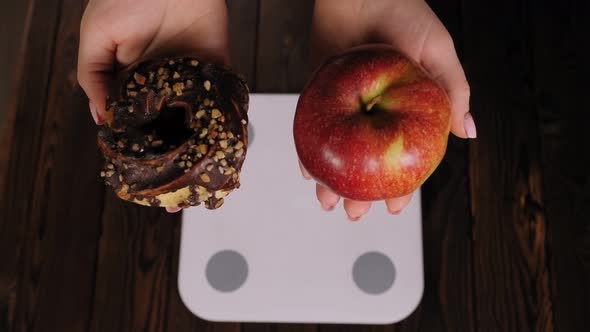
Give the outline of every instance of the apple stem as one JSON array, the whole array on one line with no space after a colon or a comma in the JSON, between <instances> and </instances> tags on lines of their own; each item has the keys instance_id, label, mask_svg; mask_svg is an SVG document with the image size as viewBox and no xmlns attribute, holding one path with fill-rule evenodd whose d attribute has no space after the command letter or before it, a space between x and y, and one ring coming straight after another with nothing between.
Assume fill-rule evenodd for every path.
<instances>
[{"instance_id":1,"label":"apple stem","mask_svg":"<svg viewBox=\"0 0 590 332\"><path fill-rule=\"evenodd\" d=\"M383 96L379 95L373 98L366 104L365 109L366 112L370 112L374 105L375 105L381 101Z\"/></svg>"}]
</instances>

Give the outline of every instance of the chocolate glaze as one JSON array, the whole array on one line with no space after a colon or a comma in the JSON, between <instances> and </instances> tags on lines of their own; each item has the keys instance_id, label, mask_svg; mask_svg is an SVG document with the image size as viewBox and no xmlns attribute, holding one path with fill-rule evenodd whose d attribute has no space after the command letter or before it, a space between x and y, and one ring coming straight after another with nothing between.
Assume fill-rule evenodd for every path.
<instances>
[{"instance_id":1,"label":"chocolate glaze","mask_svg":"<svg viewBox=\"0 0 590 332\"><path fill-rule=\"evenodd\" d=\"M170 205L185 207L204 203L207 208L213 209L221 206L224 196L239 186L239 172L246 156L247 136L248 89L244 81L234 73L209 63L204 63L192 58L177 58L142 62L133 68L121 87L118 99L108 105L106 123L100 130L98 136L98 145L105 158L105 164L101 174L107 185L112 186L119 197L145 205L158 206L163 204L157 196L188 188L190 195Z\"/></svg>"}]
</instances>

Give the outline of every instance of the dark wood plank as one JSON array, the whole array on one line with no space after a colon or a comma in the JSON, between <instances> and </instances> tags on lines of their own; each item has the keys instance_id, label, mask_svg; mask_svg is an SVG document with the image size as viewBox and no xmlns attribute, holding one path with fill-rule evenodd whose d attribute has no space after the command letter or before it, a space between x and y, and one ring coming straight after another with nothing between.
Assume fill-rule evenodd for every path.
<instances>
[{"instance_id":1,"label":"dark wood plank","mask_svg":"<svg viewBox=\"0 0 590 332\"><path fill-rule=\"evenodd\" d=\"M168 301L171 296L178 296L177 291L170 287L174 284L171 280L175 268L173 265L176 245L174 233L179 226L180 215L167 214L163 209L140 207L121 201L113 193L108 192L105 201L96 272L95 295L92 310L92 316L88 330L93 331L166 331L169 323L168 317L178 317L177 313L168 311Z\"/></svg>"},{"instance_id":2,"label":"dark wood plank","mask_svg":"<svg viewBox=\"0 0 590 332\"><path fill-rule=\"evenodd\" d=\"M308 78L310 71L308 64L309 36L313 6L313 0L299 1L260 0L259 19L256 65L256 92L275 92L279 93L294 92L299 92Z\"/></svg>"},{"instance_id":3,"label":"dark wood plank","mask_svg":"<svg viewBox=\"0 0 590 332\"><path fill-rule=\"evenodd\" d=\"M0 83L0 105L5 105L11 100L15 88L14 83L17 81L13 78L17 75L16 69L19 65L22 54L22 50L27 19L27 14L31 1L9 0L4 0L0 14L0 49L3 50L0 54L0 72L4 76ZM5 110L0 110L0 132L3 127L3 122L5 115Z\"/></svg>"},{"instance_id":4,"label":"dark wood plank","mask_svg":"<svg viewBox=\"0 0 590 332\"><path fill-rule=\"evenodd\" d=\"M50 59L60 59L52 63L49 88L47 93L46 110L40 130L39 158L30 175L34 182L29 203L28 230L20 263L18 281L18 291L16 300L14 330L35 330L80 331L85 330L89 316L89 308L92 303L96 248L101 216L103 187L96 175L98 156L95 146L95 127L87 111L87 100L77 85L76 70L79 22L85 3L75 0L65 0L56 7L61 10L55 17L59 19L54 52ZM27 139L27 135L20 134L18 138ZM29 91L21 91L21 95L27 95Z\"/></svg>"},{"instance_id":5,"label":"dark wood plank","mask_svg":"<svg viewBox=\"0 0 590 332\"><path fill-rule=\"evenodd\" d=\"M547 231L553 304L556 329L560 331L590 331L590 217L590 180L588 166L590 162L588 128L590 113L586 104L590 66L587 59L590 49L586 32L590 30L590 4L586 1L568 1L555 3L548 1L528 3L528 9L531 13L531 40L533 52L532 63L534 67L534 90L541 134L544 199L544 210L547 221Z\"/></svg>"},{"instance_id":6,"label":"dark wood plank","mask_svg":"<svg viewBox=\"0 0 590 332\"><path fill-rule=\"evenodd\" d=\"M228 25L230 44L230 56L233 70L243 75L251 91L256 89L255 81L256 65L256 44L258 21L259 0L248 1L238 0L226 0L228 11Z\"/></svg>"},{"instance_id":7,"label":"dark wood plank","mask_svg":"<svg viewBox=\"0 0 590 332\"><path fill-rule=\"evenodd\" d=\"M552 305L549 284L546 241L546 222L542 212L543 200L541 188L541 159L538 141L537 120L531 86L532 73L529 58L531 52L528 32L529 14L524 7L524 1L506 1L485 3L463 2L464 60L471 83L472 98L471 109L478 126L478 137L470 147L470 172L471 206L474 217L473 234L474 238L473 265L475 280L475 298L476 326L477 330L504 331L512 330L521 331L548 331L553 329Z\"/></svg>"},{"instance_id":8,"label":"dark wood plank","mask_svg":"<svg viewBox=\"0 0 590 332\"><path fill-rule=\"evenodd\" d=\"M26 38L23 43L26 50L20 64L25 70L17 72L18 78L15 83L17 97L6 112L10 127L1 144L6 147L3 151L0 173L3 177L0 195L0 263L0 330L10 330L16 325L18 300L22 299L18 294L18 272L28 228L33 188L40 144L42 136L41 132L53 59L53 51L59 8L59 1L43 1L29 7L26 22Z\"/></svg>"}]
</instances>

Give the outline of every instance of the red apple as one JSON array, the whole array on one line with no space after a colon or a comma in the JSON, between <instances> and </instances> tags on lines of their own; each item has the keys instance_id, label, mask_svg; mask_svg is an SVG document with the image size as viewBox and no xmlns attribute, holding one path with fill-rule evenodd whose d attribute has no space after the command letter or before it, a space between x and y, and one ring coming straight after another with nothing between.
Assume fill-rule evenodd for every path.
<instances>
[{"instance_id":1,"label":"red apple","mask_svg":"<svg viewBox=\"0 0 590 332\"><path fill-rule=\"evenodd\" d=\"M391 47L383 45L366 45L355 48L328 60L316 71L299 98L294 121L294 140L300 161L314 179L345 198L362 201L371 201L399 197L413 192L431 175L445 154L450 127L450 102L443 88L419 65Z\"/></svg>"}]
</instances>

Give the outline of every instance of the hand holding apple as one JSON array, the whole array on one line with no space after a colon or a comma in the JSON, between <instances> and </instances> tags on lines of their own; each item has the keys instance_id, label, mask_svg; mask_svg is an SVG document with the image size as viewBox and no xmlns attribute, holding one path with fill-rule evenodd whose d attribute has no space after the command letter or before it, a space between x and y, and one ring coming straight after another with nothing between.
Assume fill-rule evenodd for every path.
<instances>
[{"instance_id":1,"label":"hand holding apple","mask_svg":"<svg viewBox=\"0 0 590 332\"><path fill-rule=\"evenodd\" d=\"M422 66L434 80L441 84L450 99L451 112L450 129L453 134L462 138L475 138L477 134L473 118L469 110L469 86L455 50L452 38L435 14L423 0L374 0L370 1L354 0L344 2L336 0L322 0L315 3L313 19L311 59L312 65L316 66L326 59L356 46L368 43L384 43L392 46ZM371 202L354 200L345 198L343 206L350 220L357 220L370 209ZM325 210L332 210L339 201L340 196L318 182L316 189L318 199ZM412 193L404 196L385 200L388 211L393 214L399 213L410 201ZM303 177L311 178L302 166Z\"/></svg>"},{"instance_id":2,"label":"hand holding apple","mask_svg":"<svg viewBox=\"0 0 590 332\"><path fill-rule=\"evenodd\" d=\"M313 178L342 197L359 201L375 201L405 196L416 190L437 167L445 153L450 125L450 104L445 92L419 65L387 45L369 45L352 49L327 61L314 75L299 98L294 124L294 135L297 152L302 164Z\"/></svg>"}]
</instances>

